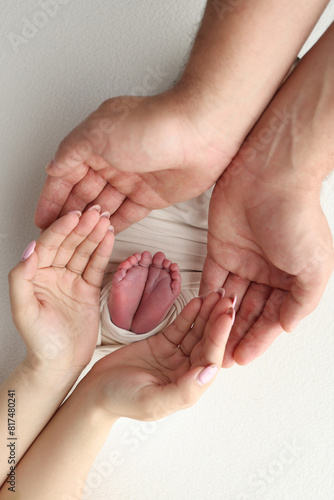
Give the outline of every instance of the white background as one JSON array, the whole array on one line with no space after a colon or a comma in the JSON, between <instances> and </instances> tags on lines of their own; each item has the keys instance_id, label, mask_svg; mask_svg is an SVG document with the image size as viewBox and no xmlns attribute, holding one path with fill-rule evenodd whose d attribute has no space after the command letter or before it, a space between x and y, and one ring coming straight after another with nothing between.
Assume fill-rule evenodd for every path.
<instances>
[{"instance_id":1,"label":"white background","mask_svg":"<svg viewBox=\"0 0 334 500\"><path fill-rule=\"evenodd\" d=\"M88 478L89 491L85 499L146 499L306 500L334 498L334 411L334 372L332 367L334 356L334 312L333 308L334 282L333 277L318 308L293 334L283 334L269 351L248 367L237 367L221 372L216 382L195 407L152 425L122 419L113 429ZM25 348L11 321L7 287L7 273L18 261L25 246L39 235L32 222L36 202L45 179L44 166L52 157L60 140L80 121L106 98L122 94L134 94L148 81L147 93L156 93L170 87L181 71L204 7L204 0L181 1L177 0L93 0L64 0L55 15L44 17L44 26L14 50L10 33L21 34L26 19L38 21L39 3L34 0L1 0L0 93L1 208L0 235L1 381L25 356ZM322 205L334 230L333 176L323 186ZM334 6L333 0L308 43L308 49L333 18ZM158 75L155 81L146 79L152 71Z\"/></svg>"}]
</instances>

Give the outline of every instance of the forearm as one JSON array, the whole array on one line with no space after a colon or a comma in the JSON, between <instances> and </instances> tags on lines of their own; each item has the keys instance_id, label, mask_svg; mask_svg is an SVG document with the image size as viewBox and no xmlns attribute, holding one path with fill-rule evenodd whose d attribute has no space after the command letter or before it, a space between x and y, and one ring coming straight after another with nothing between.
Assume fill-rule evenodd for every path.
<instances>
[{"instance_id":1,"label":"forearm","mask_svg":"<svg viewBox=\"0 0 334 500\"><path fill-rule=\"evenodd\" d=\"M259 117L276 91L329 0L308 1L305 5L305 0L285 0L277 2L276 0L208 0L204 16L187 65L177 87L185 100L189 99L189 111L198 123L199 116L205 117L205 124L212 136L215 132L233 138L238 137L242 141Z\"/></svg>"},{"instance_id":2,"label":"forearm","mask_svg":"<svg viewBox=\"0 0 334 500\"><path fill-rule=\"evenodd\" d=\"M75 374L61 376L48 371L45 367L36 369L27 357L16 368L12 373L2 384L0 388L0 434L2 438L0 453L0 485L6 480L11 467L16 466L24 454L55 412L72 386L76 379Z\"/></svg>"},{"instance_id":3,"label":"forearm","mask_svg":"<svg viewBox=\"0 0 334 500\"><path fill-rule=\"evenodd\" d=\"M334 148L334 50L334 22L313 47L302 59L298 66L274 98L247 139L239 156L247 167L247 171L254 170L254 179L258 177L270 179L275 178L277 186L290 187L308 196L311 191L317 198L323 179L333 170Z\"/></svg>"},{"instance_id":4,"label":"forearm","mask_svg":"<svg viewBox=\"0 0 334 500\"><path fill-rule=\"evenodd\" d=\"M15 494L11 493L4 484L0 494L0 500L20 498L27 500L58 500L67 498L80 499L82 494L82 489L91 466L94 460L105 441L115 420L98 409L94 402L94 391L87 382L87 376L78 386L74 392L57 412L22 459L16 469L17 482Z\"/></svg>"}]
</instances>

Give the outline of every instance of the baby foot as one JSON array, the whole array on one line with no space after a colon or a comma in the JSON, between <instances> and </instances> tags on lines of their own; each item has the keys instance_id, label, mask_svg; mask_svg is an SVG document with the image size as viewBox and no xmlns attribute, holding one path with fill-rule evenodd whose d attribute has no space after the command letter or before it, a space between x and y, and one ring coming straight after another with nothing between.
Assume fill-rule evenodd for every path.
<instances>
[{"instance_id":1,"label":"baby foot","mask_svg":"<svg viewBox=\"0 0 334 500\"><path fill-rule=\"evenodd\" d=\"M123 329L130 330L131 324L140 302L144 291L150 266L152 262L152 256L147 250L141 254L137 253L131 256L119 265L112 281L112 286L109 297L108 304L110 316L113 323Z\"/></svg>"},{"instance_id":2,"label":"baby foot","mask_svg":"<svg viewBox=\"0 0 334 500\"><path fill-rule=\"evenodd\" d=\"M144 290L139 306L134 316L131 326L131 331L138 333L145 333L156 327L162 320L178 296L181 290L181 276L179 272L179 268L177 264L170 262L162 252L158 252L154 255L152 263L149 268Z\"/></svg>"}]
</instances>

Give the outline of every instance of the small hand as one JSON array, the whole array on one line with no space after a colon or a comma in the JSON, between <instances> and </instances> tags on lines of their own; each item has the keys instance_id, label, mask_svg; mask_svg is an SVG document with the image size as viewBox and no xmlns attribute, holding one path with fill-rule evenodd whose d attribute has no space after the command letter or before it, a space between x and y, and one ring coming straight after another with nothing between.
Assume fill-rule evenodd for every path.
<instances>
[{"instance_id":1,"label":"small hand","mask_svg":"<svg viewBox=\"0 0 334 500\"><path fill-rule=\"evenodd\" d=\"M55 162L48 169L49 176L43 189L37 206L35 220L38 227L45 228L59 216L71 210L83 210L89 204L99 204L113 215L111 221L117 233L148 214L152 209L161 208L196 197L211 187L236 153L240 143L221 136L206 123L198 123L184 104L188 101L177 95L174 90L163 94L146 98L126 96L107 100L68 135L61 143L55 156Z\"/></svg>"},{"instance_id":2,"label":"small hand","mask_svg":"<svg viewBox=\"0 0 334 500\"><path fill-rule=\"evenodd\" d=\"M183 310L173 323L163 331L147 339L121 348L97 362L87 376L96 392L96 404L115 417L123 416L140 420L155 420L166 416L180 409L193 405L206 389L221 365L227 340L234 318L234 311L231 299L223 298L217 292L208 296L203 303L201 298L193 299Z\"/></svg>"},{"instance_id":3,"label":"small hand","mask_svg":"<svg viewBox=\"0 0 334 500\"><path fill-rule=\"evenodd\" d=\"M37 241L35 250L26 261L20 263L12 270L9 276L11 305L14 323L25 341L32 365L40 365L63 374L70 372L79 373L89 362L93 353L97 338L99 321L99 307L100 289L105 269L110 257L114 241L114 233L108 230L110 226L109 217L101 217L98 210L87 211L79 220L79 214L73 213L64 216L43 232Z\"/></svg>"}]
</instances>

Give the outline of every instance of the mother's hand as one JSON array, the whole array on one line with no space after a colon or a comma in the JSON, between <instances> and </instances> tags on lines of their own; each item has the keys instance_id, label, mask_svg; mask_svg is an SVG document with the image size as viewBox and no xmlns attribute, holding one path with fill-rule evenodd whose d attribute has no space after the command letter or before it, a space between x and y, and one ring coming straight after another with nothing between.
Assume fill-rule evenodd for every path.
<instances>
[{"instance_id":1,"label":"mother's hand","mask_svg":"<svg viewBox=\"0 0 334 500\"><path fill-rule=\"evenodd\" d=\"M204 301L200 298L195 298L186 306L173 323L163 331L149 338L121 348L98 361L86 377L86 382L90 381L96 395L95 399L97 405L115 418L123 416L140 420L155 420L166 416L176 411L193 405L206 389L216 374L222 362L226 343L234 318L234 311L231 298L222 298L219 293L212 293Z\"/></svg>"}]
</instances>

